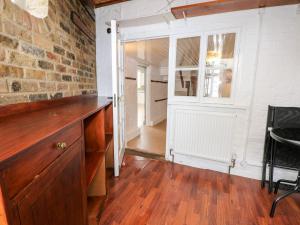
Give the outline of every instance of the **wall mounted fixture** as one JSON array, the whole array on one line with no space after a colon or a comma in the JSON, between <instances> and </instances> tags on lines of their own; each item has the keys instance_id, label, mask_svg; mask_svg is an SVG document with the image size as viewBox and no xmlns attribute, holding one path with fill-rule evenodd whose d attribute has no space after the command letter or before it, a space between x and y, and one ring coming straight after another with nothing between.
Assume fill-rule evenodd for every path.
<instances>
[{"instance_id":1,"label":"wall mounted fixture","mask_svg":"<svg viewBox=\"0 0 300 225\"><path fill-rule=\"evenodd\" d=\"M11 0L13 3L17 5L21 8L25 10L33 16L37 17L42 19L48 16L48 1L50 0Z\"/></svg>"}]
</instances>

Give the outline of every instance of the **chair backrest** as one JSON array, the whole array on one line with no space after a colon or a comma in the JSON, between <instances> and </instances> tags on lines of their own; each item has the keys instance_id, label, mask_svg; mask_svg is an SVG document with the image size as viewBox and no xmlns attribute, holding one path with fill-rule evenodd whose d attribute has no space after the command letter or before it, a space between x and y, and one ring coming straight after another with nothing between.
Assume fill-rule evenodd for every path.
<instances>
[{"instance_id":1,"label":"chair backrest","mask_svg":"<svg viewBox=\"0 0 300 225\"><path fill-rule=\"evenodd\" d=\"M268 108L268 112L266 128L265 140L264 153L264 158L268 161L270 157L270 133L269 128L300 128L300 108L294 107L285 107L269 106ZM292 160L290 159L285 159L289 155L293 156L292 155L293 152L289 152L289 149L284 149L284 151L281 151L282 154L277 157L281 158L285 165L283 166L286 167L295 168L294 164L290 162ZM277 147L282 149L287 147L285 147L280 145Z\"/></svg>"},{"instance_id":2,"label":"chair backrest","mask_svg":"<svg viewBox=\"0 0 300 225\"><path fill-rule=\"evenodd\" d=\"M272 120L273 124L272 128L300 128L300 108L294 107L278 107L270 106L273 108L274 112Z\"/></svg>"}]
</instances>

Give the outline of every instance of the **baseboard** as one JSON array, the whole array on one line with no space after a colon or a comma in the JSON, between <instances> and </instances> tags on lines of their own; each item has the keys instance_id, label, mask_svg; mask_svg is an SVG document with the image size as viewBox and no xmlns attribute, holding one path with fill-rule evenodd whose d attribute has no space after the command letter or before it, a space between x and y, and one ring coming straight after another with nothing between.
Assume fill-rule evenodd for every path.
<instances>
[{"instance_id":1,"label":"baseboard","mask_svg":"<svg viewBox=\"0 0 300 225\"><path fill-rule=\"evenodd\" d=\"M205 159L199 157L187 155L175 154L174 161L176 163L188 166L202 169L206 169L220 172L224 173L228 173L229 165L226 163L218 162L213 160ZM237 162L236 167L231 169L231 174L252 179L261 180L262 174L262 165L253 165L245 163ZM274 181L279 179L296 180L298 172L284 169L276 168L274 170ZM171 157L167 155L166 160L171 161ZM268 167L266 172L268 175Z\"/></svg>"},{"instance_id":2,"label":"baseboard","mask_svg":"<svg viewBox=\"0 0 300 225\"><path fill-rule=\"evenodd\" d=\"M140 135L140 130L138 127L138 129L131 131L126 132L126 143Z\"/></svg>"},{"instance_id":3,"label":"baseboard","mask_svg":"<svg viewBox=\"0 0 300 225\"><path fill-rule=\"evenodd\" d=\"M162 117L155 120L150 121L149 126L154 126L160 123L165 120L166 120L167 116L166 115L162 116Z\"/></svg>"}]
</instances>

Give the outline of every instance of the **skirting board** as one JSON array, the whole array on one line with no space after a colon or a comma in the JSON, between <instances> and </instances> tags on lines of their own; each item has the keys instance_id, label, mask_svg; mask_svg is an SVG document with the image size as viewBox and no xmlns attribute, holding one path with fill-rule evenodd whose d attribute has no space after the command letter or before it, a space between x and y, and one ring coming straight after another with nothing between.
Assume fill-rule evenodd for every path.
<instances>
[{"instance_id":1,"label":"skirting board","mask_svg":"<svg viewBox=\"0 0 300 225\"><path fill-rule=\"evenodd\" d=\"M218 162L211 160L187 155L175 154L174 161L176 163L188 166L202 169L206 169L220 172L224 173L228 173L228 166L230 166L226 163ZM231 169L231 174L234 175L245 177L258 180L261 180L262 172L262 166L247 165L243 166L242 166L240 162L236 162L236 167ZM296 180L297 174L297 172L293 171L276 168L275 167L274 174L274 181L281 179ZM171 161L171 157L168 157L167 160ZM268 168L267 170L267 175L268 173ZM267 178L268 180L268 175Z\"/></svg>"},{"instance_id":2,"label":"skirting board","mask_svg":"<svg viewBox=\"0 0 300 225\"><path fill-rule=\"evenodd\" d=\"M132 131L126 132L126 143L140 135L140 129L139 128L137 129Z\"/></svg>"},{"instance_id":3,"label":"skirting board","mask_svg":"<svg viewBox=\"0 0 300 225\"><path fill-rule=\"evenodd\" d=\"M154 126L165 120L166 120L167 116L168 115L163 115L162 117L155 120L150 121L149 126Z\"/></svg>"}]
</instances>

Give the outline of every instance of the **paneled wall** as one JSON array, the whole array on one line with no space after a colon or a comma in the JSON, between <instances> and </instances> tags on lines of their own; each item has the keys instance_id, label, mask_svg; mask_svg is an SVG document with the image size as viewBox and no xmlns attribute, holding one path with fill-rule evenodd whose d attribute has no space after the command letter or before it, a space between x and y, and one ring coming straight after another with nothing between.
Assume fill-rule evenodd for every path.
<instances>
[{"instance_id":1,"label":"paneled wall","mask_svg":"<svg viewBox=\"0 0 300 225\"><path fill-rule=\"evenodd\" d=\"M96 77L95 41L88 38L73 24L70 17L72 10L76 12L92 33L95 33L95 23L86 12L79 0L62 1L60 0L49 0L49 16L44 19L39 19L32 16L12 3L11 0L0 0L0 105L4 105L13 103L35 101L97 92Z\"/></svg>"}]
</instances>

